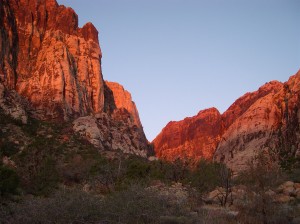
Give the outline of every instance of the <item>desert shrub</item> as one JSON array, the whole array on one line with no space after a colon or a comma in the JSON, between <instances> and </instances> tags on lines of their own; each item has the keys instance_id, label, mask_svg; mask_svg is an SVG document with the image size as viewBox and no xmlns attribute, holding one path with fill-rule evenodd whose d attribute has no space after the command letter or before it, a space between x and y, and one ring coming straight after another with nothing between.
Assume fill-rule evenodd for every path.
<instances>
[{"instance_id":1,"label":"desert shrub","mask_svg":"<svg viewBox=\"0 0 300 224\"><path fill-rule=\"evenodd\" d=\"M239 222L230 211L223 208L200 208L198 212L199 217L200 217L197 223L198 224L245 224L247 223Z\"/></svg>"},{"instance_id":2,"label":"desert shrub","mask_svg":"<svg viewBox=\"0 0 300 224\"><path fill-rule=\"evenodd\" d=\"M38 195L45 195L50 193L58 184L59 180L59 176L56 164L56 161L54 157L44 154L46 153L37 149L31 149L31 151L24 151L17 161L18 166L17 171L21 179L21 187L28 193Z\"/></svg>"},{"instance_id":3,"label":"desert shrub","mask_svg":"<svg viewBox=\"0 0 300 224\"><path fill-rule=\"evenodd\" d=\"M160 218L164 216L172 216L176 217L185 216L184 212L186 209L184 208L185 204L173 204L170 199L166 196L162 195L155 191L149 189L145 189L138 185L132 185L128 189L116 193L107 198L104 202L105 206L103 210L104 214L108 223L147 223L160 223Z\"/></svg>"},{"instance_id":4,"label":"desert shrub","mask_svg":"<svg viewBox=\"0 0 300 224\"><path fill-rule=\"evenodd\" d=\"M47 157L42 163L39 170L37 172L33 177L31 181L31 189L32 189L31 193L39 194L44 195L48 194L56 187L57 187L59 181L59 177L58 172L56 168L56 163L54 159L50 157Z\"/></svg>"},{"instance_id":5,"label":"desert shrub","mask_svg":"<svg viewBox=\"0 0 300 224\"><path fill-rule=\"evenodd\" d=\"M257 194L253 192L248 191L242 203L238 203L237 206L240 213L238 219L243 223L248 223L267 224L290 223L289 216L290 210L284 208L284 205L277 204L273 202L273 199L269 196L265 194Z\"/></svg>"},{"instance_id":6,"label":"desert shrub","mask_svg":"<svg viewBox=\"0 0 300 224\"><path fill-rule=\"evenodd\" d=\"M287 176L289 180L294 181L292 182L300 183L300 168L296 168L296 169L291 170L286 173Z\"/></svg>"},{"instance_id":7,"label":"desert shrub","mask_svg":"<svg viewBox=\"0 0 300 224\"><path fill-rule=\"evenodd\" d=\"M167 180L166 170L165 166L166 162L165 161L157 160L159 161L154 161L150 162L150 168L151 166L150 173L150 177L151 179L162 180Z\"/></svg>"},{"instance_id":8,"label":"desert shrub","mask_svg":"<svg viewBox=\"0 0 300 224\"><path fill-rule=\"evenodd\" d=\"M215 187L220 186L224 183L222 183L221 175L220 175L222 170L227 169L221 164L204 160L200 160L196 167L191 173L189 177L189 181L191 182L192 186L196 187L200 192L207 192L214 189Z\"/></svg>"},{"instance_id":9,"label":"desert shrub","mask_svg":"<svg viewBox=\"0 0 300 224\"><path fill-rule=\"evenodd\" d=\"M0 142L0 157L3 156L7 156L9 157L15 154L19 151L18 148L18 146L14 143L9 141Z\"/></svg>"},{"instance_id":10,"label":"desert shrub","mask_svg":"<svg viewBox=\"0 0 300 224\"><path fill-rule=\"evenodd\" d=\"M30 224L47 223L65 224L82 223L99 223L99 220L101 220L101 214L102 204L99 198L81 191L75 190L60 190L55 194L48 198L41 198L37 197L28 199L18 204L16 203L12 203L7 206L6 211L3 215L2 220L0 219L0 223ZM1 211L4 211L3 207Z\"/></svg>"},{"instance_id":11,"label":"desert shrub","mask_svg":"<svg viewBox=\"0 0 300 224\"><path fill-rule=\"evenodd\" d=\"M144 183L146 184L154 180L158 180L162 181L166 183L177 182L187 182L189 175L191 171L187 163L180 160L177 160L173 162L161 161L162 160L156 161L151 162L142 158L132 156L128 159L124 160L124 166L121 168L125 170L123 178L129 183L134 182Z\"/></svg>"},{"instance_id":12,"label":"desert shrub","mask_svg":"<svg viewBox=\"0 0 300 224\"><path fill-rule=\"evenodd\" d=\"M174 162L171 162L159 160L157 161L150 162L150 174L149 174L151 179L155 179L160 180L167 183L176 182L180 182L185 183L189 181L189 177L191 173L191 168L187 162L179 160L175 160Z\"/></svg>"},{"instance_id":13,"label":"desert shrub","mask_svg":"<svg viewBox=\"0 0 300 224\"><path fill-rule=\"evenodd\" d=\"M55 223L59 224L88 223L126 224L139 223L170 223L165 221L170 219L180 221L171 223L179 223L183 220L187 223L195 223L188 213L185 203L174 204L168 196L162 195L158 192L143 187L139 185L132 185L125 190L113 193L103 198L78 190L60 190L54 194L47 198L41 197L34 197L28 198L20 203L11 203L4 207L0 205L0 223L6 224L10 223L19 224Z\"/></svg>"},{"instance_id":14,"label":"desert shrub","mask_svg":"<svg viewBox=\"0 0 300 224\"><path fill-rule=\"evenodd\" d=\"M94 185L98 185L98 189L101 186L105 188L103 190L102 188L100 193L104 193L113 191L115 189L116 185L119 185L122 180L125 170L123 167L121 158L118 160L108 160L107 158L98 156L95 162L91 167L89 171L89 175L90 183L91 181Z\"/></svg>"},{"instance_id":15,"label":"desert shrub","mask_svg":"<svg viewBox=\"0 0 300 224\"><path fill-rule=\"evenodd\" d=\"M22 125L22 130L30 136L35 137L37 133L38 128L42 125L42 121L37 120L29 117L28 122L26 125Z\"/></svg>"},{"instance_id":16,"label":"desert shrub","mask_svg":"<svg viewBox=\"0 0 300 224\"><path fill-rule=\"evenodd\" d=\"M76 184L81 183L88 179L90 170L94 163L94 159L85 158L82 156L78 154L74 154L71 158L69 158L65 165L61 168L61 174L65 183L69 185L70 184L74 183Z\"/></svg>"},{"instance_id":17,"label":"desert shrub","mask_svg":"<svg viewBox=\"0 0 300 224\"><path fill-rule=\"evenodd\" d=\"M22 126L22 122L19 120L15 119L9 115L8 115L5 113L4 112L2 108L0 108L0 124L14 124L18 126Z\"/></svg>"},{"instance_id":18,"label":"desert shrub","mask_svg":"<svg viewBox=\"0 0 300 224\"><path fill-rule=\"evenodd\" d=\"M263 152L256 156L253 160L249 161L248 165L248 169L240 173L239 177L237 177L237 182L246 186L247 188L244 201L237 205L241 213L240 218L246 223L262 223L266 224L271 223L289 223L287 211L280 205L275 204L272 197L266 192L275 188L284 181L284 176L279 165L275 162L271 161L269 156Z\"/></svg>"},{"instance_id":19,"label":"desert shrub","mask_svg":"<svg viewBox=\"0 0 300 224\"><path fill-rule=\"evenodd\" d=\"M139 160L141 159L130 159L126 161L126 177L130 179L136 179L141 180L146 178L149 177L150 171L150 165L145 161Z\"/></svg>"},{"instance_id":20,"label":"desert shrub","mask_svg":"<svg viewBox=\"0 0 300 224\"><path fill-rule=\"evenodd\" d=\"M15 171L6 167L0 165L0 195L3 196L4 196L8 194L15 194L17 191L18 186L19 188L19 179Z\"/></svg>"}]
</instances>

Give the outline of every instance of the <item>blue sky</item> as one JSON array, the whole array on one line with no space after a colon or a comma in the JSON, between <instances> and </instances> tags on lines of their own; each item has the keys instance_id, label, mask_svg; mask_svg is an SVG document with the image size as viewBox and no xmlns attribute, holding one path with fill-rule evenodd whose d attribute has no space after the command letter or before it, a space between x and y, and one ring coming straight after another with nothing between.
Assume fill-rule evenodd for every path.
<instances>
[{"instance_id":1,"label":"blue sky","mask_svg":"<svg viewBox=\"0 0 300 224\"><path fill-rule=\"evenodd\" d=\"M300 0L294 0L122 0L57 0L61 4L72 7L78 13L80 26L90 21L95 25L99 32L100 45L102 50L102 66L104 79L118 82L131 92L133 99L137 105L146 136L151 141L170 120L182 120L184 117L196 115L199 110L211 107L217 107L222 113L239 97L247 92L256 90L266 82L273 80L285 81L300 69Z\"/></svg>"}]
</instances>

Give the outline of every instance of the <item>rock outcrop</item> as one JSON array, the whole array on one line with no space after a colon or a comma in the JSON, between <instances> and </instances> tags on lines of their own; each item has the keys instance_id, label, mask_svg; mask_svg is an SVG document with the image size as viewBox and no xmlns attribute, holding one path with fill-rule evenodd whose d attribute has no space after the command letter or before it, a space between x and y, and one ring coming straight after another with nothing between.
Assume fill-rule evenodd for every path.
<instances>
[{"instance_id":1,"label":"rock outcrop","mask_svg":"<svg viewBox=\"0 0 300 224\"><path fill-rule=\"evenodd\" d=\"M230 124L228 128L225 128L218 146L214 155L214 159L225 163L234 170L240 170L247 167L247 161L249 160L259 152L264 151L268 152L271 156L275 156L280 161L284 161L285 159L292 158L299 160L300 144L300 122L299 118L300 90L300 70L296 75L292 76L286 83L272 82L266 84L251 95L261 96L251 103L250 106ZM235 104L226 111L223 115L224 122L228 124L228 119L230 111L238 111ZM250 98L241 97L238 101L243 102L241 105L249 104Z\"/></svg>"},{"instance_id":2,"label":"rock outcrop","mask_svg":"<svg viewBox=\"0 0 300 224\"><path fill-rule=\"evenodd\" d=\"M24 124L27 124L28 116L24 106L26 103L16 92L12 90L7 90L0 82L0 109L3 110L4 114L9 115L14 119L20 121Z\"/></svg>"},{"instance_id":3,"label":"rock outcrop","mask_svg":"<svg viewBox=\"0 0 300 224\"><path fill-rule=\"evenodd\" d=\"M55 0L14 0L10 1L6 0L1 0L1 14L0 25L5 28L1 30L0 39L1 47L1 62L0 77L2 82L10 89L16 89L19 94L27 98L32 104L34 108L35 116L41 119L62 119L67 120L72 117L86 115L92 112L102 112L104 107L104 82L102 78L101 67L101 52L98 41L98 33L94 26L90 23L86 24L83 28L78 28L78 18L76 14L72 9L57 4Z\"/></svg>"},{"instance_id":4,"label":"rock outcrop","mask_svg":"<svg viewBox=\"0 0 300 224\"><path fill-rule=\"evenodd\" d=\"M294 158L299 160L300 152L300 71L285 83L274 81L267 83L256 91L251 93L247 93L234 102L222 115L215 116L216 112L211 110L206 111L206 116L216 118L214 119L207 119L204 123L199 121L197 118L201 112L196 116L192 118L187 118L182 121L169 123L154 140L153 143L158 157L169 159L189 157L196 160L201 158L212 159L226 163L232 170L241 170L246 168L246 163L260 151L266 151L279 160L283 160L288 158ZM196 157L194 152L197 152Z\"/></svg>"},{"instance_id":5,"label":"rock outcrop","mask_svg":"<svg viewBox=\"0 0 300 224\"><path fill-rule=\"evenodd\" d=\"M220 139L221 127L221 116L218 110L214 108L201 111L195 116L187 118L181 121L177 122L169 122L168 124L156 138L153 142L156 151L156 155L160 158L172 161L178 158L192 158L197 160L201 158L211 159L217 145Z\"/></svg>"},{"instance_id":6,"label":"rock outcrop","mask_svg":"<svg viewBox=\"0 0 300 224\"><path fill-rule=\"evenodd\" d=\"M217 161L221 161L225 163L233 169L242 169L246 166L246 162L254 156L260 151L264 149L266 145L266 143L277 129L281 118L281 114L277 106L274 102L273 96L283 88L283 83L273 81L262 86L259 90L252 93L247 93L236 101L223 115L224 128L221 141L219 143L216 151L214 157Z\"/></svg>"},{"instance_id":7,"label":"rock outcrop","mask_svg":"<svg viewBox=\"0 0 300 224\"><path fill-rule=\"evenodd\" d=\"M114 100L115 105L117 109L125 109L132 115L133 123L139 127L140 128L142 128L142 125L139 116L137 108L135 104L132 100L131 94L126 90L125 90L123 86L118 83L105 81L105 82L107 86L112 92Z\"/></svg>"},{"instance_id":8,"label":"rock outcrop","mask_svg":"<svg viewBox=\"0 0 300 224\"><path fill-rule=\"evenodd\" d=\"M136 107L132 100L129 92L125 91L123 87L116 83L104 82L101 69L101 51L98 39L98 32L92 23L88 23L81 28L78 27L78 17L73 9L57 4L56 0L0 0L0 106L4 112L26 123L27 117L26 109L30 116L40 120L61 121L75 120L73 129L78 132L100 150L105 149L122 150L127 153L132 153L145 156L148 147L148 143L143 131ZM22 100L28 102L28 107L22 107Z\"/></svg>"},{"instance_id":9,"label":"rock outcrop","mask_svg":"<svg viewBox=\"0 0 300 224\"><path fill-rule=\"evenodd\" d=\"M148 143L146 138L142 129L138 128L132 119L132 115L128 111L124 109L117 109L111 116L105 113L100 113L95 116L91 116L81 117L73 121L73 130L78 133L101 151L110 150L121 151L128 154L134 154L143 157L148 157Z\"/></svg>"}]
</instances>

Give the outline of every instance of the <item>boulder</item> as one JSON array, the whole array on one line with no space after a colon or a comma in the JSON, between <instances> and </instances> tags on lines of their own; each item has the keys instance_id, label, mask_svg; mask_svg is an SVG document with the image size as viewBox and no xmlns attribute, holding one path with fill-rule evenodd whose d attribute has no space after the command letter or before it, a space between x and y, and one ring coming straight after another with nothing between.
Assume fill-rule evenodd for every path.
<instances>
[{"instance_id":1,"label":"boulder","mask_svg":"<svg viewBox=\"0 0 300 224\"><path fill-rule=\"evenodd\" d=\"M294 183L294 188L296 189L300 189L300 183Z\"/></svg>"},{"instance_id":2,"label":"boulder","mask_svg":"<svg viewBox=\"0 0 300 224\"><path fill-rule=\"evenodd\" d=\"M282 203L288 203L293 200L293 198L287 195L282 194L278 194L278 196L277 194L274 200L275 202Z\"/></svg>"},{"instance_id":3,"label":"boulder","mask_svg":"<svg viewBox=\"0 0 300 224\"><path fill-rule=\"evenodd\" d=\"M79 133L80 135L84 137L92 144L97 147L100 147L100 142L103 141L103 137L102 137L99 129L96 123L96 119L92 116L89 116L85 117L81 117L77 119L73 122L73 127L74 131Z\"/></svg>"},{"instance_id":4,"label":"boulder","mask_svg":"<svg viewBox=\"0 0 300 224\"><path fill-rule=\"evenodd\" d=\"M277 190L278 193L283 193L287 195L289 195L294 192L295 188L294 190L294 182L290 181L287 181L285 182L278 187Z\"/></svg>"},{"instance_id":5,"label":"boulder","mask_svg":"<svg viewBox=\"0 0 300 224\"><path fill-rule=\"evenodd\" d=\"M203 201L209 204L219 204L220 202L220 198L222 198L225 193L225 189L221 187L217 187L216 189L210 192L206 195L207 196L203 198Z\"/></svg>"},{"instance_id":6,"label":"boulder","mask_svg":"<svg viewBox=\"0 0 300 224\"><path fill-rule=\"evenodd\" d=\"M297 188L296 192L295 190L295 197L298 199L300 199L300 188Z\"/></svg>"},{"instance_id":7,"label":"boulder","mask_svg":"<svg viewBox=\"0 0 300 224\"><path fill-rule=\"evenodd\" d=\"M275 192L269 189L269 190L265 192L266 195L270 197L273 197L277 194Z\"/></svg>"}]
</instances>

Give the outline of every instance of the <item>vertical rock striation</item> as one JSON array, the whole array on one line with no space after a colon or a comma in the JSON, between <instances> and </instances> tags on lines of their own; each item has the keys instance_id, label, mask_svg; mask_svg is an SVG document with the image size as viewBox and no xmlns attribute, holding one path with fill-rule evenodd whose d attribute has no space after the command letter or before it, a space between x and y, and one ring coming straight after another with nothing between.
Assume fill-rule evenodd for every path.
<instances>
[{"instance_id":1,"label":"vertical rock striation","mask_svg":"<svg viewBox=\"0 0 300 224\"><path fill-rule=\"evenodd\" d=\"M118 83L105 81L105 82L108 87L112 92L114 100L115 105L117 109L121 109L122 108L126 110L132 115L132 119L134 124L138 126L136 127L142 128L142 125L139 116L137 108L135 104L132 100L131 94L126 90L125 90L123 86Z\"/></svg>"},{"instance_id":2,"label":"vertical rock striation","mask_svg":"<svg viewBox=\"0 0 300 224\"><path fill-rule=\"evenodd\" d=\"M1 64L0 77L7 87L11 89L16 89L19 94L27 98L33 104L35 116L41 119L62 119L67 120L72 117L85 115L94 112L99 112L103 111L104 105L104 83L101 71L101 52L98 40L98 32L90 22L81 28L78 28L78 18L76 14L72 9L57 4L55 0L1 0L1 4L0 9L1 15L0 23L4 29L1 29Z\"/></svg>"},{"instance_id":3,"label":"vertical rock striation","mask_svg":"<svg viewBox=\"0 0 300 224\"><path fill-rule=\"evenodd\" d=\"M212 159L226 163L232 170L240 170L245 169L249 160L263 150L280 161L291 158L299 162L300 152L300 71L284 83L273 81L267 83L254 92L246 94L238 99L220 116L215 110L200 111L197 116L177 122L170 122L154 140L153 143L158 157L164 158L170 160L187 157L197 160L201 158ZM214 119L200 120L201 115L207 117L213 117Z\"/></svg>"},{"instance_id":4,"label":"vertical rock striation","mask_svg":"<svg viewBox=\"0 0 300 224\"><path fill-rule=\"evenodd\" d=\"M221 126L221 116L218 110L213 108L201 111L195 116L187 118L181 121L175 122L169 122L159 135L155 138L153 142L157 157L172 161L176 160L178 158L191 158L197 160L201 159L199 158L211 159L214 151L220 138Z\"/></svg>"},{"instance_id":5,"label":"vertical rock striation","mask_svg":"<svg viewBox=\"0 0 300 224\"><path fill-rule=\"evenodd\" d=\"M104 82L101 69L101 51L98 39L98 32L92 23L88 23L81 28L78 27L78 17L73 9L57 4L56 0L0 0L0 108L7 114L19 119L26 123L27 119L27 113L20 103L24 99L28 100L30 116L44 120L73 120L74 131L78 132L100 150L120 150L127 153L132 153L143 156L147 156L148 143L142 128L136 107L129 92L125 91L123 87L116 83Z\"/></svg>"}]
</instances>

